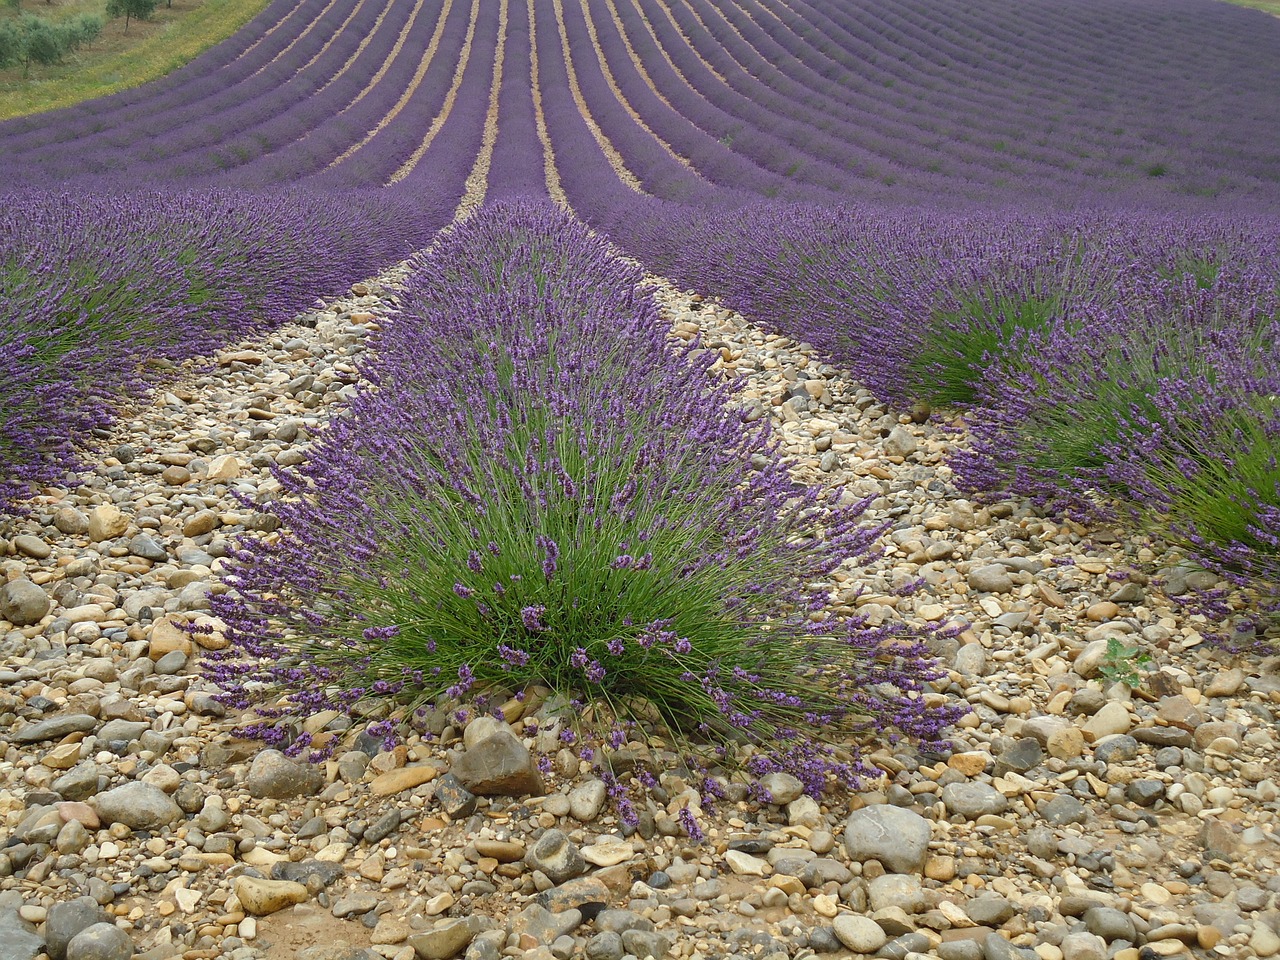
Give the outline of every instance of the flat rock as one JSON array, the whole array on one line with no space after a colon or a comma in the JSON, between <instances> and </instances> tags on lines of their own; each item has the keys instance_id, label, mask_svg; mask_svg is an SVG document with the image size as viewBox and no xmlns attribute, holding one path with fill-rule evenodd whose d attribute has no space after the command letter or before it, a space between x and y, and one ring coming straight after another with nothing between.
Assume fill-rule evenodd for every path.
<instances>
[{"instance_id":1,"label":"flat rock","mask_svg":"<svg viewBox=\"0 0 1280 960\"><path fill-rule=\"evenodd\" d=\"M247 789L252 796L260 798L288 799L314 795L323 787L324 777L323 770L319 766L295 760L276 750L269 749L262 752L256 757L250 767L246 782Z\"/></svg>"},{"instance_id":2,"label":"flat rock","mask_svg":"<svg viewBox=\"0 0 1280 960\"><path fill-rule=\"evenodd\" d=\"M486 737L465 751L460 759L452 768L451 773L472 793L482 795L539 795L545 792L545 784L527 747L509 731L501 730Z\"/></svg>"},{"instance_id":3,"label":"flat rock","mask_svg":"<svg viewBox=\"0 0 1280 960\"><path fill-rule=\"evenodd\" d=\"M19 578L0 585L0 618L20 627L39 623L52 608L52 601L42 588L27 578Z\"/></svg>"},{"instance_id":4,"label":"flat rock","mask_svg":"<svg viewBox=\"0 0 1280 960\"><path fill-rule=\"evenodd\" d=\"M895 873L920 873L923 869L932 832L929 821L912 811L889 805L872 805L851 813L845 823L844 842L849 858L856 863L876 859L889 871Z\"/></svg>"},{"instance_id":5,"label":"flat rock","mask_svg":"<svg viewBox=\"0 0 1280 960\"><path fill-rule=\"evenodd\" d=\"M268 880L242 876L235 879L234 890L244 909L247 913L257 916L269 915L287 907L305 902L309 897L308 890L303 884L285 880Z\"/></svg>"},{"instance_id":6,"label":"flat rock","mask_svg":"<svg viewBox=\"0 0 1280 960\"><path fill-rule=\"evenodd\" d=\"M27 744L63 738L73 733L86 733L94 730L98 724L97 718L86 714L67 714L42 720L23 728L10 736L14 743Z\"/></svg>"},{"instance_id":7,"label":"flat rock","mask_svg":"<svg viewBox=\"0 0 1280 960\"><path fill-rule=\"evenodd\" d=\"M131 782L98 795L93 802L99 816L104 823L121 823L135 830L157 831L182 818L182 811L174 799L155 786L141 782Z\"/></svg>"},{"instance_id":8,"label":"flat rock","mask_svg":"<svg viewBox=\"0 0 1280 960\"><path fill-rule=\"evenodd\" d=\"M20 917L16 908L0 908L0 956L5 960L34 960L45 953L45 938L37 933L35 927Z\"/></svg>"},{"instance_id":9,"label":"flat rock","mask_svg":"<svg viewBox=\"0 0 1280 960\"><path fill-rule=\"evenodd\" d=\"M544 832L535 844L525 854L525 863L532 869L539 870L547 876L553 884L560 884L586 872L586 863L578 847L564 832L557 829L551 829Z\"/></svg>"},{"instance_id":10,"label":"flat rock","mask_svg":"<svg viewBox=\"0 0 1280 960\"><path fill-rule=\"evenodd\" d=\"M93 925L76 934L66 946L66 960L129 960L134 954L134 943L127 933L109 922L101 922Z\"/></svg>"},{"instance_id":11,"label":"flat rock","mask_svg":"<svg viewBox=\"0 0 1280 960\"><path fill-rule=\"evenodd\" d=\"M1006 811L1009 805L1006 797L989 784L981 783L952 783L942 789L941 798L949 814L962 816L972 820L984 815L998 815Z\"/></svg>"},{"instance_id":12,"label":"flat rock","mask_svg":"<svg viewBox=\"0 0 1280 960\"><path fill-rule=\"evenodd\" d=\"M462 919L452 920L432 930L416 934L408 938L408 943L422 960L448 960L462 952L481 932L492 928L493 920L478 914L474 914Z\"/></svg>"},{"instance_id":13,"label":"flat rock","mask_svg":"<svg viewBox=\"0 0 1280 960\"><path fill-rule=\"evenodd\" d=\"M978 567L970 571L967 577L968 584L971 589L981 592L1003 593L1012 590L1014 584L1005 566L997 563L993 563Z\"/></svg>"},{"instance_id":14,"label":"flat rock","mask_svg":"<svg viewBox=\"0 0 1280 960\"><path fill-rule=\"evenodd\" d=\"M844 912L835 918L833 926L835 935L844 946L858 954L871 954L881 949L888 942L888 937L876 922L867 917Z\"/></svg>"},{"instance_id":15,"label":"flat rock","mask_svg":"<svg viewBox=\"0 0 1280 960\"><path fill-rule=\"evenodd\" d=\"M428 765L420 765L399 768L380 775L373 780L369 788L375 796L390 796L416 787L435 779L439 772L436 768Z\"/></svg>"}]
</instances>

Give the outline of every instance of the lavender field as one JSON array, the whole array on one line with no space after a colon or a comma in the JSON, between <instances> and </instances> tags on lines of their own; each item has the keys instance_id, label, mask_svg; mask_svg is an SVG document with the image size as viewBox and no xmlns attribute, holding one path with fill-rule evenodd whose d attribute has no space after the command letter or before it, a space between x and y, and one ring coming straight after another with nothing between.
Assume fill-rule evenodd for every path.
<instances>
[{"instance_id":1,"label":"lavender field","mask_svg":"<svg viewBox=\"0 0 1280 960\"><path fill-rule=\"evenodd\" d=\"M952 553L901 535L905 519L882 509L887 491L796 473L788 428L754 413L737 349L701 334L672 335L666 289L654 278L704 297L805 354L803 368L857 383L859 410L877 410L870 436L901 464L916 453L903 430L928 423L962 438L938 475L991 518L1019 502L1023 530L1104 530L1131 542L1143 565L1113 579L1178 581L1180 601L1218 652L1268 657L1280 635L1280 18L1210 0L276 0L241 32L160 81L60 111L0 123L0 517L16 533L77 488L148 397L183 395L177 375L251 372L246 341L307 359L307 342L288 326L321 301L357 296L343 315L370 349L336 363L328 389L298 369L261 383L339 410L270 484L225 486L255 520L215 560L189 527L182 547L223 576L200 617L178 618L187 651L205 648L211 712L289 758L330 764L465 730L469 749L476 716L521 723L543 756L532 762L516 737L494 733L506 765L530 767L491 794L538 794L546 779L583 760L629 836L659 797L681 837L704 840L705 818L743 769L752 785L737 801L771 803L771 790L815 797L873 782L885 768L871 753L900 742L938 758L968 704L949 702L945 655L968 624L941 614L904 624L883 612L913 601ZM14 567L0 592L0 618L29 640L52 622L36 581ZM821 419L828 388L797 376L782 406ZM1108 647L1104 667L1128 697L1140 648ZM912 557L920 576L874 574L889 541ZM1142 938L1088 932L1110 951L1065 960L1105 960ZM96 539L139 556L138 535ZM368 315L360 298L386 294L387 312ZM272 424L266 399L244 415ZM855 933L836 924L840 948L855 948Z\"/></svg>"}]
</instances>

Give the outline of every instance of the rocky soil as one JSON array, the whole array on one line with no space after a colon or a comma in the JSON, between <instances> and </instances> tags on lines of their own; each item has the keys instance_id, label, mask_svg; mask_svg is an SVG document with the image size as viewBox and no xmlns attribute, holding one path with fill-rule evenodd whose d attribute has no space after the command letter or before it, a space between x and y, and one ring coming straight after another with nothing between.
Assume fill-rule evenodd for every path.
<instances>
[{"instance_id":1,"label":"rocky soil","mask_svg":"<svg viewBox=\"0 0 1280 960\"><path fill-rule=\"evenodd\" d=\"M720 352L718 367L743 377L751 416L775 418L798 477L875 498L871 515L893 520L881 560L834 576L831 603L881 618L965 624L936 650L951 669L935 699L968 704L949 754L924 756L905 746L871 746L884 779L850 795L814 801L787 775L768 777L769 805L749 801L743 784L704 823L706 842L690 843L673 815L691 796L677 776L666 777L634 833L621 828L588 765L561 751L544 781L529 754L555 750L553 723L525 738L520 710L389 751L367 741L315 768L241 740L198 667L200 651L224 642L208 611L231 537L278 534L249 504L275 495L270 465L295 465L356 380L355 358L388 306L388 289L372 282L263 339L228 347L205 369L190 368L103 441L81 486L42 492L26 517L0 528L0 818L0 959L264 958L311 960L715 958L936 957L946 960L1137 960L1180 956L1269 957L1280 953L1277 733L1280 682L1270 661L1229 661L1202 640L1206 627L1169 599L1205 575L1165 566L1157 548L1039 516L1017 501L977 506L953 489L945 456L964 436L942 421L892 411L802 345L768 334L697 296L663 290L675 335ZM1136 691L1106 679L1108 637L1151 654ZM927 586L906 598L895 589L921 576Z\"/></svg>"}]
</instances>

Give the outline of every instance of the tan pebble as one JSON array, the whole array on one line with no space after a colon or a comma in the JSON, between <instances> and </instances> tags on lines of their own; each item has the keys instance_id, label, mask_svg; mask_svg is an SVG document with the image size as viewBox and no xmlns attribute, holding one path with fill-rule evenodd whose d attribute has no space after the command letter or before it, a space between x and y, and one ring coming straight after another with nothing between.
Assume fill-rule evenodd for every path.
<instances>
[{"instance_id":1,"label":"tan pebble","mask_svg":"<svg viewBox=\"0 0 1280 960\"><path fill-rule=\"evenodd\" d=\"M476 851L483 857L493 858L500 863L509 863L521 860L525 856L526 848L524 843L517 841L479 839L475 841Z\"/></svg>"},{"instance_id":2,"label":"tan pebble","mask_svg":"<svg viewBox=\"0 0 1280 960\"><path fill-rule=\"evenodd\" d=\"M776 875L769 879L769 887L781 890L788 895L798 895L805 893L805 888L802 882L797 878L784 875Z\"/></svg>"},{"instance_id":3,"label":"tan pebble","mask_svg":"<svg viewBox=\"0 0 1280 960\"><path fill-rule=\"evenodd\" d=\"M1215 947L1220 942L1222 935L1220 931L1215 927L1207 925L1197 926L1196 934L1197 942L1202 949L1209 950Z\"/></svg>"},{"instance_id":4,"label":"tan pebble","mask_svg":"<svg viewBox=\"0 0 1280 960\"><path fill-rule=\"evenodd\" d=\"M358 872L364 878L376 882L381 881L385 873L385 862L383 858L380 854L375 854L361 863Z\"/></svg>"},{"instance_id":5,"label":"tan pebble","mask_svg":"<svg viewBox=\"0 0 1280 960\"><path fill-rule=\"evenodd\" d=\"M1062 760L1072 760L1081 756L1085 745L1084 734L1074 726L1054 731L1048 738L1046 746L1050 756Z\"/></svg>"},{"instance_id":6,"label":"tan pebble","mask_svg":"<svg viewBox=\"0 0 1280 960\"><path fill-rule=\"evenodd\" d=\"M954 857L946 856L931 856L926 861L924 869L925 876L929 879L941 882L948 882L956 877L956 862Z\"/></svg>"},{"instance_id":7,"label":"tan pebble","mask_svg":"<svg viewBox=\"0 0 1280 960\"><path fill-rule=\"evenodd\" d=\"M1159 884L1151 882L1142 883L1139 889L1142 896L1152 903L1158 905L1164 905L1171 901L1172 895L1170 891L1163 886Z\"/></svg>"},{"instance_id":8,"label":"tan pebble","mask_svg":"<svg viewBox=\"0 0 1280 960\"><path fill-rule=\"evenodd\" d=\"M64 743L56 747L44 756L41 761L44 766L57 770L67 770L74 766L80 760L81 748L80 743Z\"/></svg>"},{"instance_id":9,"label":"tan pebble","mask_svg":"<svg viewBox=\"0 0 1280 960\"><path fill-rule=\"evenodd\" d=\"M438 895L427 900L423 907L423 912L425 916L430 917L438 916L452 907L456 901L454 895L447 892Z\"/></svg>"},{"instance_id":10,"label":"tan pebble","mask_svg":"<svg viewBox=\"0 0 1280 960\"><path fill-rule=\"evenodd\" d=\"M827 894L821 894L813 897L813 907L814 911L821 916L828 918L833 918L839 913L836 898Z\"/></svg>"},{"instance_id":11,"label":"tan pebble","mask_svg":"<svg viewBox=\"0 0 1280 960\"><path fill-rule=\"evenodd\" d=\"M954 754L947 761L948 766L967 777L973 777L982 773L992 759L989 754L979 751L972 751Z\"/></svg>"},{"instance_id":12,"label":"tan pebble","mask_svg":"<svg viewBox=\"0 0 1280 960\"><path fill-rule=\"evenodd\" d=\"M310 897L306 887L299 883L288 881L265 880L241 876L235 879L234 888L237 897L246 913L261 916L276 912L288 906L304 902Z\"/></svg>"},{"instance_id":13,"label":"tan pebble","mask_svg":"<svg viewBox=\"0 0 1280 960\"><path fill-rule=\"evenodd\" d=\"M166 917L171 915L177 910L176 905L168 901L163 901L155 907L159 914Z\"/></svg>"},{"instance_id":14,"label":"tan pebble","mask_svg":"<svg viewBox=\"0 0 1280 960\"><path fill-rule=\"evenodd\" d=\"M425 784L436 778L439 772L437 768L427 765L422 765L391 770L376 777L370 785L371 792L377 796L389 796Z\"/></svg>"},{"instance_id":15,"label":"tan pebble","mask_svg":"<svg viewBox=\"0 0 1280 960\"><path fill-rule=\"evenodd\" d=\"M193 648L191 637L179 626L186 622L165 616L153 625L150 633L148 654L152 660L159 660L168 653L179 650L189 657Z\"/></svg>"},{"instance_id":16,"label":"tan pebble","mask_svg":"<svg viewBox=\"0 0 1280 960\"><path fill-rule=\"evenodd\" d=\"M185 467L175 465L168 467L162 472L161 477L168 485L179 486L185 484L191 480L191 472Z\"/></svg>"},{"instance_id":17,"label":"tan pebble","mask_svg":"<svg viewBox=\"0 0 1280 960\"><path fill-rule=\"evenodd\" d=\"M1119 606L1113 602L1109 601L1102 601L1092 605L1086 609L1086 615L1088 619L1098 622L1106 622L1116 618L1120 612Z\"/></svg>"}]
</instances>

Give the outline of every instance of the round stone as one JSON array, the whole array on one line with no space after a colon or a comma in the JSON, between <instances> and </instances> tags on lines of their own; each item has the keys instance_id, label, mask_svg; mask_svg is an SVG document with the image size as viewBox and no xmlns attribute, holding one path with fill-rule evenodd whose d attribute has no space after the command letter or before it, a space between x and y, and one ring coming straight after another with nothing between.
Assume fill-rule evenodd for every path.
<instances>
[{"instance_id":1,"label":"round stone","mask_svg":"<svg viewBox=\"0 0 1280 960\"><path fill-rule=\"evenodd\" d=\"M852 914L842 914L836 917L833 926L835 935L844 946L859 954L872 954L882 948L889 939L879 925L868 917Z\"/></svg>"}]
</instances>

